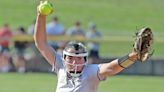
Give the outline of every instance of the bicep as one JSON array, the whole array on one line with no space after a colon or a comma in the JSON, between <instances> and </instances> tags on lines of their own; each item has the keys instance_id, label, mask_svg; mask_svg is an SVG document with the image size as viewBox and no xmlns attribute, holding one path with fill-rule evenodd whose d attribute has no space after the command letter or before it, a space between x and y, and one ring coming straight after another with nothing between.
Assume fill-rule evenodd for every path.
<instances>
[{"instance_id":1,"label":"bicep","mask_svg":"<svg viewBox=\"0 0 164 92\"><path fill-rule=\"evenodd\" d=\"M114 60L109 63L100 64L99 67L100 67L99 74L100 77L106 77L114 75L118 73L124 69L124 68L121 67L118 63L118 59Z\"/></svg>"}]
</instances>

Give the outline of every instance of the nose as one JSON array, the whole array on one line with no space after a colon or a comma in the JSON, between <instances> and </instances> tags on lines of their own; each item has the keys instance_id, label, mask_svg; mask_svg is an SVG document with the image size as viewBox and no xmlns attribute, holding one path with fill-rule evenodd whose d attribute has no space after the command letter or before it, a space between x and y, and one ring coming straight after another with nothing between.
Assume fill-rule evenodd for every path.
<instances>
[{"instance_id":1,"label":"nose","mask_svg":"<svg viewBox=\"0 0 164 92\"><path fill-rule=\"evenodd\" d=\"M76 62L77 61L73 60L72 64L75 64Z\"/></svg>"}]
</instances>

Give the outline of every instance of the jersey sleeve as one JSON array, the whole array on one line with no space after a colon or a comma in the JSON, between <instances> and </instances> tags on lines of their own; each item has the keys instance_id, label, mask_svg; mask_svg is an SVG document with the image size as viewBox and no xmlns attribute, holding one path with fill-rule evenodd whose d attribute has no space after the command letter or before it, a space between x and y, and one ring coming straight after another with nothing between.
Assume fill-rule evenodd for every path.
<instances>
[{"instance_id":1,"label":"jersey sleeve","mask_svg":"<svg viewBox=\"0 0 164 92\"><path fill-rule=\"evenodd\" d=\"M97 80L97 82L106 80L106 77L103 77L99 76L99 70L100 68L98 64L92 64L87 67L89 68L88 71L89 75L91 79L91 80L96 82Z\"/></svg>"},{"instance_id":2,"label":"jersey sleeve","mask_svg":"<svg viewBox=\"0 0 164 92\"><path fill-rule=\"evenodd\" d=\"M53 65L52 66L52 71L58 74L59 69L60 69L64 67L62 59L62 56L56 53L55 56L55 60Z\"/></svg>"},{"instance_id":3,"label":"jersey sleeve","mask_svg":"<svg viewBox=\"0 0 164 92\"><path fill-rule=\"evenodd\" d=\"M87 65L87 70L86 68L87 72L87 75L88 73L89 79L90 81L94 81L94 83L99 83L100 81L100 80L98 76L99 68L97 64L89 64L91 65Z\"/></svg>"},{"instance_id":4,"label":"jersey sleeve","mask_svg":"<svg viewBox=\"0 0 164 92\"><path fill-rule=\"evenodd\" d=\"M100 65L98 65L98 70L97 75L100 81L103 81L107 79L108 78L104 76L100 76L99 73L100 69Z\"/></svg>"}]
</instances>

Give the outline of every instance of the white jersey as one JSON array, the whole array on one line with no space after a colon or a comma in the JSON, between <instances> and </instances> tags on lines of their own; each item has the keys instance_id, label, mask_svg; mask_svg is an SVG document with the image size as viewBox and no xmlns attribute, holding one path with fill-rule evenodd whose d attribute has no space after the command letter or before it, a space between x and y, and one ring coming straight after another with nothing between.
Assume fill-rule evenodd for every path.
<instances>
[{"instance_id":1,"label":"white jersey","mask_svg":"<svg viewBox=\"0 0 164 92\"><path fill-rule=\"evenodd\" d=\"M58 81L57 85L56 92L97 92L98 85L100 82L100 78L99 80L98 73L99 69L98 64L93 64L87 65L85 66L81 75L81 76L74 78L70 76L68 76L68 74L65 69L63 63L62 58L61 56L57 54L56 57L55 66L53 66L55 69L56 74L57 72Z\"/></svg>"}]
</instances>

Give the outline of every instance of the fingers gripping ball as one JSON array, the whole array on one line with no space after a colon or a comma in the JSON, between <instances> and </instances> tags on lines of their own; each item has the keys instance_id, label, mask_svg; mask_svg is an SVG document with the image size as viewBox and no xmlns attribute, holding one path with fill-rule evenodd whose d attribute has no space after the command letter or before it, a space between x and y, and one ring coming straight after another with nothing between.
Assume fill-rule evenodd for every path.
<instances>
[{"instance_id":1,"label":"fingers gripping ball","mask_svg":"<svg viewBox=\"0 0 164 92\"><path fill-rule=\"evenodd\" d=\"M46 15L48 15L52 13L53 12L53 8L52 4L47 1L44 1L43 3L42 1L38 7L38 10L40 14L48 16Z\"/></svg>"}]
</instances>

